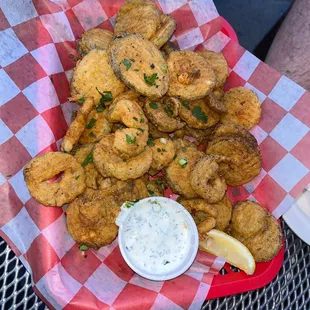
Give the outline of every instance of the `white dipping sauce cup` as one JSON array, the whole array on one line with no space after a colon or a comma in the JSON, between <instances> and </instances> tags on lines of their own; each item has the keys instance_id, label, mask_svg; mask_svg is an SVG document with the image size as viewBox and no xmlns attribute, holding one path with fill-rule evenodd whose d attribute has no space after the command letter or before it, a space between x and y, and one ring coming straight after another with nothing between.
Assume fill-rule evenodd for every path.
<instances>
[{"instance_id":1,"label":"white dipping sauce cup","mask_svg":"<svg viewBox=\"0 0 310 310\"><path fill-rule=\"evenodd\" d=\"M130 268L138 274L143 277L151 280L160 281L168 280L177 277L185 272L192 264L197 254L199 243L199 238L197 228L195 222L190 214L182 205L175 201L168 198L162 197L151 197L138 201L129 208L127 207L125 202L121 208L121 211L115 223L119 226L118 240L121 253L124 259ZM126 227L128 217L131 212L137 208L141 207L146 202L154 202L155 200L161 204L162 203L169 206L169 208L174 208L182 212L185 218L188 225L188 231L190 234L190 244L186 252L185 257L179 265L177 265L172 269L168 271L160 271L152 273L146 271L141 269L139 265L132 255L128 255L128 251L126 251L125 245L125 241ZM137 244L139 241L137 239Z\"/></svg>"}]
</instances>

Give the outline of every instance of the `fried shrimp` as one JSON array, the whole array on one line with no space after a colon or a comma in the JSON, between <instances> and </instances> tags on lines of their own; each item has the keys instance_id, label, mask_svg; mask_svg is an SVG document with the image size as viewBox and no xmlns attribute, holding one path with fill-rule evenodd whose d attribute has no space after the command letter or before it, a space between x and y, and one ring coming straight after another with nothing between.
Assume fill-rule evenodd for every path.
<instances>
[{"instance_id":1,"label":"fried shrimp","mask_svg":"<svg viewBox=\"0 0 310 310\"><path fill-rule=\"evenodd\" d=\"M159 28L155 34L150 40L159 48L160 48L169 40L173 33L176 27L176 23L173 17L169 15L161 14L160 19L160 26Z\"/></svg>"},{"instance_id":2,"label":"fried shrimp","mask_svg":"<svg viewBox=\"0 0 310 310\"><path fill-rule=\"evenodd\" d=\"M146 115L152 123L156 126L159 131L166 132L172 132L176 130L180 129L185 126L185 122L181 121L179 117L180 106L180 102L177 98L169 97L165 97L158 100L153 100L147 99L144 107L144 111Z\"/></svg>"},{"instance_id":3,"label":"fried shrimp","mask_svg":"<svg viewBox=\"0 0 310 310\"><path fill-rule=\"evenodd\" d=\"M110 65L107 51L103 50L92 50L78 62L75 69L74 68L71 84L71 95L73 96L78 95L86 97L92 97L97 105L102 97L110 97L111 99L104 102L108 106L111 102L112 98L114 98L123 92L125 88L125 86L115 75Z\"/></svg>"},{"instance_id":4,"label":"fried shrimp","mask_svg":"<svg viewBox=\"0 0 310 310\"><path fill-rule=\"evenodd\" d=\"M159 138L161 139L155 139L154 142L154 146L150 147L153 153L153 159L152 163L151 168L157 171L158 171L170 164L170 163L173 159L175 155L175 148L174 144L171 139Z\"/></svg>"},{"instance_id":5,"label":"fried shrimp","mask_svg":"<svg viewBox=\"0 0 310 310\"><path fill-rule=\"evenodd\" d=\"M220 119L220 115L215 111L213 110L206 104L205 99L198 99L198 100L182 102L180 109L180 118L186 122L189 127L196 129L206 129L211 127L218 123Z\"/></svg>"},{"instance_id":6,"label":"fried shrimp","mask_svg":"<svg viewBox=\"0 0 310 310\"><path fill-rule=\"evenodd\" d=\"M114 152L121 157L125 159L135 156L141 153L144 149L147 144L148 136L148 125L147 120L140 106L134 101L129 100L125 99L122 99L112 104L109 109L109 113L108 117L111 122L116 123L122 122L127 128L121 129L115 131L115 137L113 147Z\"/></svg>"},{"instance_id":7,"label":"fried shrimp","mask_svg":"<svg viewBox=\"0 0 310 310\"><path fill-rule=\"evenodd\" d=\"M194 147L185 147L178 150L175 158L169 165L169 166L164 169L164 173L167 183L171 188L173 192L181 195L187 198L193 198L198 197L197 193L193 189L190 183L190 175L193 168L198 159L202 157L203 153L199 151Z\"/></svg>"},{"instance_id":8,"label":"fried shrimp","mask_svg":"<svg viewBox=\"0 0 310 310\"><path fill-rule=\"evenodd\" d=\"M97 49L98 50L107 50L114 34L110 31L103 29L95 28L97 29L91 29L83 33L83 34L80 40L78 40L77 45L77 49L79 53L83 56L85 55L91 50Z\"/></svg>"},{"instance_id":9,"label":"fried shrimp","mask_svg":"<svg viewBox=\"0 0 310 310\"><path fill-rule=\"evenodd\" d=\"M197 194L203 198L209 203L216 203L220 201L224 197L227 187L224 178L220 175L219 166L211 157L206 156L198 160L194 166L192 171L190 175L190 183L193 189Z\"/></svg>"},{"instance_id":10,"label":"fried shrimp","mask_svg":"<svg viewBox=\"0 0 310 310\"><path fill-rule=\"evenodd\" d=\"M59 152L51 152L34 158L28 163L23 172L25 181L29 190L31 195L39 202L47 206L61 206L72 201L76 197L84 191L86 187L85 182L85 174L83 168L72 155ZM56 176L63 171L63 174L60 181L52 183L46 182Z\"/></svg>"},{"instance_id":11,"label":"fried shrimp","mask_svg":"<svg viewBox=\"0 0 310 310\"><path fill-rule=\"evenodd\" d=\"M93 153L94 163L99 172L104 176L112 176L118 179L122 180L135 179L140 177L146 173L149 169L152 163L152 152L150 148L146 146L143 152L136 156L128 159L123 159L113 152L114 134L110 134L103 137L103 138L95 147Z\"/></svg>"},{"instance_id":12,"label":"fried shrimp","mask_svg":"<svg viewBox=\"0 0 310 310\"><path fill-rule=\"evenodd\" d=\"M255 92L251 90L244 87L235 87L226 92L224 96L224 103L227 109L227 113L222 115L221 118L222 123L232 122L241 125L247 129L251 129L252 127L258 123L261 115L261 103L258 97Z\"/></svg>"},{"instance_id":13,"label":"fried shrimp","mask_svg":"<svg viewBox=\"0 0 310 310\"><path fill-rule=\"evenodd\" d=\"M202 98L212 91L216 82L216 77L214 71L205 59L197 53L190 51L174 51L176 52L171 52L167 61L169 74L170 74L170 83L168 93L169 96L175 97L179 97L186 100L193 100Z\"/></svg>"}]
</instances>

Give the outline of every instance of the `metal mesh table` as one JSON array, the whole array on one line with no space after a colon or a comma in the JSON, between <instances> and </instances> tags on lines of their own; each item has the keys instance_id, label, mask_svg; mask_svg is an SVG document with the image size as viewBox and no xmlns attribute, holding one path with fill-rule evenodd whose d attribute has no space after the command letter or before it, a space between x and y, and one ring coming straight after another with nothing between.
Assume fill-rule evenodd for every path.
<instances>
[{"instance_id":1,"label":"metal mesh table","mask_svg":"<svg viewBox=\"0 0 310 310\"><path fill-rule=\"evenodd\" d=\"M284 235L286 245L284 263L276 278L269 284L263 288L258 290L237 295L212 300L205 303L202 308L204 310L253 309L277 309L281 310L292 309L297 309L310 310L310 279L308 278L310 273L310 246L304 243L290 230L286 224L282 221ZM38 310L48 309L45 305L33 291L31 285L31 279L29 274L5 242L1 238L0 243L0 301L1 309L40 309Z\"/></svg>"}]
</instances>

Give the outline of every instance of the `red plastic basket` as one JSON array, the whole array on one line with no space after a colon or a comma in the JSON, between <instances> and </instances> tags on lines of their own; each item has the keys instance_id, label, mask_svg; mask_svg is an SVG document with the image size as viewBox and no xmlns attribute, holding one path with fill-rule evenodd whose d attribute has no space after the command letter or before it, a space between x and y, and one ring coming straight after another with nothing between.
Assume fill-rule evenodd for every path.
<instances>
[{"instance_id":1,"label":"red plastic basket","mask_svg":"<svg viewBox=\"0 0 310 310\"><path fill-rule=\"evenodd\" d=\"M284 242L282 248L277 256L273 258L270 262L264 263L257 263L255 273L251 276L246 275L244 272L237 269L231 266L227 262L220 273L214 277L211 287L209 291L207 299L212 299L231 295L258 289L266 285L272 281L275 277L279 271L283 263L284 255ZM233 28L225 19L221 17L222 23L222 32L233 40L238 43L238 38Z\"/></svg>"}]
</instances>

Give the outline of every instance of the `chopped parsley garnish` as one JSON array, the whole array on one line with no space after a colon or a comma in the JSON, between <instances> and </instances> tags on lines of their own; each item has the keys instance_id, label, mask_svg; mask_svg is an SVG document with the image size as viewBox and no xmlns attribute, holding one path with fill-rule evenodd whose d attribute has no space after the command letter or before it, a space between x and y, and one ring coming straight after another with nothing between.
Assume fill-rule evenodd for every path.
<instances>
[{"instance_id":1,"label":"chopped parsley garnish","mask_svg":"<svg viewBox=\"0 0 310 310\"><path fill-rule=\"evenodd\" d=\"M165 261L164 264L165 265L169 264L170 262L169 261Z\"/></svg>"},{"instance_id":2,"label":"chopped parsley garnish","mask_svg":"<svg viewBox=\"0 0 310 310\"><path fill-rule=\"evenodd\" d=\"M182 101L182 105L188 110L190 110L190 107L188 101Z\"/></svg>"},{"instance_id":3,"label":"chopped parsley garnish","mask_svg":"<svg viewBox=\"0 0 310 310\"><path fill-rule=\"evenodd\" d=\"M145 131L141 128L136 128L143 133Z\"/></svg>"},{"instance_id":4,"label":"chopped parsley garnish","mask_svg":"<svg viewBox=\"0 0 310 310\"><path fill-rule=\"evenodd\" d=\"M150 102L149 106L153 109L158 109L158 107L157 103L153 102Z\"/></svg>"},{"instance_id":5,"label":"chopped parsley garnish","mask_svg":"<svg viewBox=\"0 0 310 310\"><path fill-rule=\"evenodd\" d=\"M134 120L137 121L138 121L138 118L137 117L133 117Z\"/></svg>"},{"instance_id":6,"label":"chopped parsley garnish","mask_svg":"<svg viewBox=\"0 0 310 310\"><path fill-rule=\"evenodd\" d=\"M134 69L134 71L138 72L140 70L138 69Z\"/></svg>"},{"instance_id":7,"label":"chopped parsley garnish","mask_svg":"<svg viewBox=\"0 0 310 310\"><path fill-rule=\"evenodd\" d=\"M163 151L159 148L157 148L157 151L159 152Z\"/></svg>"},{"instance_id":8,"label":"chopped parsley garnish","mask_svg":"<svg viewBox=\"0 0 310 310\"><path fill-rule=\"evenodd\" d=\"M157 151L160 152L166 152L166 150L164 149L157 148Z\"/></svg>"},{"instance_id":9,"label":"chopped parsley garnish","mask_svg":"<svg viewBox=\"0 0 310 310\"><path fill-rule=\"evenodd\" d=\"M125 203L125 207L128 208L132 207L135 203L130 201L128 201Z\"/></svg>"},{"instance_id":10,"label":"chopped parsley garnish","mask_svg":"<svg viewBox=\"0 0 310 310\"><path fill-rule=\"evenodd\" d=\"M80 176L81 175L79 175L74 178L77 180L78 180Z\"/></svg>"},{"instance_id":11,"label":"chopped parsley garnish","mask_svg":"<svg viewBox=\"0 0 310 310\"><path fill-rule=\"evenodd\" d=\"M85 102L86 98L84 96L82 97L76 101L79 105L81 105Z\"/></svg>"},{"instance_id":12,"label":"chopped parsley garnish","mask_svg":"<svg viewBox=\"0 0 310 310\"><path fill-rule=\"evenodd\" d=\"M160 67L163 72L166 73L168 69L167 70L167 65L163 65Z\"/></svg>"},{"instance_id":13,"label":"chopped parsley garnish","mask_svg":"<svg viewBox=\"0 0 310 310\"><path fill-rule=\"evenodd\" d=\"M170 116L173 116L173 111L170 106L166 106L165 109L166 113Z\"/></svg>"},{"instance_id":14,"label":"chopped parsley garnish","mask_svg":"<svg viewBox=\"0 0 310 310\"><path fill-rule=\"evenodd\" d=\"M147 76L144 72L144 80L146 83L147 84L151 86L155 85L155 83L156 79L158 79L157 73L151 74L153 75Z\"/></svg>"},{"instance_id":15,"label":"chopped parsley garnish","mask_svg":"<svg viewBox=\"0 0 310 310\"><path fill-rule=\"evenodd\" d=\"M90 137L96 138L96 135L92 132L91 132L87 135Z\"/></svg>"},{"instance_id":16,"label":"chopped parsley garnish","mask_svg":"<svg viewBox=\"0 0 310 310\"><path fill-rule=\"evenodd\" d=\"M131 64L130 60L126 59L123 59L122 62L125 66L126 67L126 71L128 71L130 69L131 65Z\"/></svg>"},{"instance_id":17,"label":"chopped parsley garnish","mask_svg":"<svg viewBox=\"0 0 310 310\"><path fill-rule=\"evenodd\" d=\"M147 143L148 146L155 146L155 145L152 135L149 135Z\"/></svg>"},{"instance_id":18,"label":"chopped parsley garnish","mask_svg":"<svg viewBox=\"0 0 310 310\"><path fill-rule=\"evenodd\" d=\"M104 91L103 93L99 91L99 90L96 86L96 90L100 93L101 96L100 103L97 108L96 107L97 112L102 112L102 110L106 108L105 102L109 102L113 100L113 97L111 91ZM99 111L98 109L99 107Z\"/></svg>"},{"instance_id":19,"label":"chopped parsley garnish","mask_svg":"<svg viewBox=\"0 0 310 310\"><path fill-rule=\"evenodd\" d=\"M88 250L88 246L87 245L83 245L83 244L79 246L79 250L81 251L85 251Z\"/></svg>"},{"instance_id":20,"label":"chopped parsley garnish","mask_svg":"<svg viewBox=\"0 0 310 310\"><path fill-rule=\"evenodd\" d=\"M148 194L152 196L155 194L154 191L150 190L148 190Z\"/></svg>"},{"instance_id":21,"label":"chopped parsley garnish","mask_svg":"<svg viewBox=\"0 0 310 310\"><path fill-rule=\"evenodd\" d=\"M106 110L106 105L104 103L100 103L96 108L97 113L98 112L102 112L105 108Z\"/></svg>"},{"instance_id":22,"label":"chopped parsley garnish","mask_svg":"<svg viewBox=\"0 0 310 310\"><path fill-rule=\"evenodd\" d=\"M131 136L126 134L126 142L129 144L136 144L136 137L132 138Z\"/></svg>"},{"instance_id":23,"label":"chopped parsley garnish","mask_svg":"<svg viewBox=\"0 0 310 310\"><path fill-rule=\"evenodd\" d=\"M182 168L185 168L186 167L188 162L187 158L182 158L178 160L178 162Z\"/></svg>"},{"instance_id":24,"label":"chopped parsley garnish","mask_svg":"<svg viewBox=\"0 0 310 310\"><path fill-rule=\"evenodd\" d=\"M160 178L158 179L154 182L157 182L155 183L161 186L163 190L166 190L168 188L164 181Z\"/></svg>"},{"instance_id":25,"label":"chopped parsley garnish","mask_svg":"<svg viewBox=\"0 0 310 310\"><path fill-rule=\"evenodd\" d=\"M84 160L81 165L84 167L85 166L92 162L93 162L93 154L91 153L89 153Z\"/></svg>"},{"instance_id":26,"label":"chopped parsley garnish","mask_svg":"<svg viewBox=\"0 0 310 310\"><path fill-rule=\"evenodd\" d=\"M202 111L201 107L197 106L195 106L192 111L192 115L198 119L204 122L205 123L209 122L208 121L208 116Z\"/></svg>"},{"instance_id":27,"label":"chopped parsley garnish","mask_svg":"<svg viewBox=\"0 0 310 310\"><path fill-rule=\"evenodd\" d=\"M144 117L143 119L142 117L140 120L140 123L144 123L145 121Z\"/></svg>"},{"instance_id":28,"label":"chopped parsley garnish","mask_svg":"<svg viewBox=\"0 0 310 310\"><path fill-rule=\"evenodd\" d=\"M86 126L87 130L88 129L94 128L93 127L95 124L97 120L93 118L91 118L89 122Z\"/></svg>"},{"instance_id":29,"label":"chopped parsley garnish","mask_svg":"<svg viewBox=\"0 0 310 310\"><path fill-rule=\"evenodd\" d=\"M152 64L149 66L153 69L156 67L154 66L156 65Z\"/></svg>"},{"instance_id":30,"label":"chopped parsley garnish","mask_svg":"<svg viewBox=\"0 0 310 310\"><path fill-rule=\"evenodd\" d=\"M130 59L131 62L135 62L135 59L131 58Z\"/></svg>"}]
</instances>

